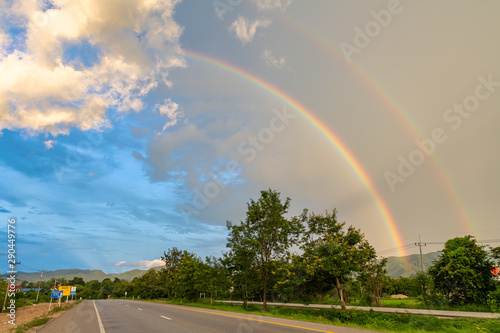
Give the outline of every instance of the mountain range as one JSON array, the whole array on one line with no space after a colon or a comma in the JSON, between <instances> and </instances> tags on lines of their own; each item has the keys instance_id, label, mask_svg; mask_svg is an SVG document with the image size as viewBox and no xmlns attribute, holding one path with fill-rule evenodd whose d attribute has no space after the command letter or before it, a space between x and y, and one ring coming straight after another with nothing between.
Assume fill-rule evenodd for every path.
<instances>
[{"instance_id":1,"label":"mountain range","mask_svg":"<svg viewBox=\"0 0 500 333\"><path fill-rule=\"evenodd\" d=\"M43 272L43 281L55 278L59 279L64 278L70 280L76 277L80 277L86 282L93 280L101 281L107 278L113 280L116 278L130 281L145 274L148 270L135 269L119 274L114 273L108 274L100 270L65 269ZM419 272L422 268L421 266L420 255L415 254L403 257L388 257L386 266L387 274L392 277L409 277ZM40 272L30 273L18 272L15 277L19 281L38 282L40 279ZM434 261L438 259L442 252L432 252L423 255L423 259L426 270L432 265ZM150 269L159 270L163 267L155 267ZM8 277L8 273L1 276L4 278Z\"/></svg>"}]
</instances>

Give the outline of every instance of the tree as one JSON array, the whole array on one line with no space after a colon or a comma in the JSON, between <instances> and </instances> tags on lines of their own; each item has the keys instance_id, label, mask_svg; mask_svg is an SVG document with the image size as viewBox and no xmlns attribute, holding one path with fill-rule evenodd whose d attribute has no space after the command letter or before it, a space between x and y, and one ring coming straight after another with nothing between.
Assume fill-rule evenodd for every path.
<instances>
[{"instance_id":1,"label":"tree","mask_svg":"<svg viewBox=\"0 0 500 333\"><path fill-rule=\"evenodd\" d=\"M494 263L498 266L500 266L500 247L494 247L496 248L489 246L491 247L489 247L492 260L496 261Z\"/></svg>"},{"instance_id":2,"label":"tree","mask_svg":"<svg viewBox=\"0 0 500 333\"><path fill-rule=\"evenodd\" d=\"M85 282L83 278L79 277L74 277L73 279L68 281L69 285L74 286L80 285L81 286L85 286Z\"/></svg>"},{"instance_id":3,"label":"tree","mask_svg":"<svg viewBox=\"0 0 500 333\"><path fill-rule=\"evenodd\" d=\"M453 304L485 304L487 299L488 293L494 289L493 276L490 271L494 264L489 260L487 252L484 245L478 245L473 235L472 236L458 237L447 241L441 257L433 266L429 268L429 274L432 278L435 286L442 294L446 298Z\"/></svg>"},{"instance_id":4,"label":"tree","mask_svg":"<svg viewBox=\"0 0 500 333\"><path fill-rule=\"evenodd\" d=\"M228 289L229 282L228 270L223 266L221 258L216 258L213 256L206 256L206 270L204 273L205 284L205 288L210 294L210 301L212 305L214 294L217 299L218 294L221 290Z\"/></svg>"},{"instance_id":5,"label":"tree","mask_svg":"<svg viewBox=\"0 0 500 333\"><path fill-rule=\"evenodd\" d=\"M183 251L173 247L172 249L168 249L160 259L165 262L165 265L161 272L160 280L165 289L166 289L168 298L171 298L172 294L175 289L175 277L180 266L184 253Z\"/></svg>"},{"instance_id":6,"label":"tree","mask_svg":"<svg viewBox=\"0 0 500 333\"><path fill-rule=\"evenodd\" d=\"M387 262L387 258L380 259L374 258L362 264L362 269L357 279L361 286L368 293L369 301L370 305L378 306L378 307L382 306L380 300L382 295L382 291L384 284L388 277L386 275L387 271L385 268Z\"/></svg>"},{"instance_id":7,"label":"tree","mask_svg":"<svg viewBox=\"0 0 500 333\"><path fill-rule=\"evenodd\" d=\"M231 285L230 290L230 300L233 296L243 299L244 305L246 307L249 297L259 293L262 290L259 272L254 263L254 259L250 251L243 248L239 248L238 251L230 251L223 254L222 263L228 272Z\"/></svg>"},{"instance_id":8,"label":"tree","mask_svg":"<svg viewBox=\"0 0 500 333\"><path fill-rule=\"evenodd\" d=\"M261 196L256 202L252 199L247 205L246 219L239 225L233 225L230 221L226 221L229 232L227 247L230 249L233 259L240 263L246 269L250 269L253 267L259 271L262 283L262 298L264 311L267 311L267 302L268 282L270 274L272 274L275 263L282 260L288 256L290 247L298 243L299 237L303 228L300 218L295 217L288 220L284 216L288 211L290 203L290 198L287 198L282 204L279 192L269 189L266 191L261 191Z\"/></svg>"},{"instance_id":9,"label":"tree","mask_svg":"<svg viewBox=\"0 0 500 333\"><path fill-rule=\"evenodd\" d=\"M304 252L303 256L303 260L308 278L303 279L316 286L323 285L327 288L333 283L338 293L342 309L346 309L342 285L349 280L352 275L361 271L365 264L376 258L376 254L374 249L365 239L360 230L350 226L347 231L344 231L345 222L339 223L336 218L337 211L333 210L331 214L326 212L324 216L312 214L308 220L308 230L305 235L303 248Z\"/></svg>"},{"instance_id":10,"label":"tree","mask_svg":"<svg viewBox=\"0 0 500 333\"><path fill-rule=\"evenodd\" d=\"M205 273L209 267L202 261L200 257L190 252L184 251L181 263L176 273L176 290L178 296L187 298L191 301L195 301L199 298L199 293L204 291L205 283Z\"/></svg>"}]
</instances>

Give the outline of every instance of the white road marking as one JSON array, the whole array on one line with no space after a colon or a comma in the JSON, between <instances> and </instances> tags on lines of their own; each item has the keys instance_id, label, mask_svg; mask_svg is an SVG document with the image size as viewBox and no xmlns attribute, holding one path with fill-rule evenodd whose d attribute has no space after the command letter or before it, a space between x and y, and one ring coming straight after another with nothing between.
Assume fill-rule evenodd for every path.
<instances>
[{"instance_id":1,"label":"white road marking","mask_svg":"<svg viewBox=\"0 0 500 333\"><path fill-rule=\"evenodd\" d=\"M105 333L105 332L100 316L96 306L95 301L93 301L93 302L95 309L98 322L100 331L100 333Z\"/></svg>"},{"instance_id":2,"label":"white road marking","mask_svg":"<svg viewBox=\"0 0 500 333\"><path fill-rule=\"evenodd\" d=\"M173 320L171 318L163 316L159 316L161 317L168 320Z\"/></svg>"},{"instance_id":3,"label":"white road marking","mask_svg":"<svg viewBox=\"0 0 500 333\"><path fill-rule=\"evenodd\" d=\"M130 306L128 304L125 306Z\"/></svg>"},{"instance_id":4,"label":"white road marking","mask_svg":"<svg viewBox=\"0 0 500 333\"><path fill-rule=\"evenodd\" d=\"M138 308L137 309L142 311L144 309Z\"/></svg>"}]
</instances>

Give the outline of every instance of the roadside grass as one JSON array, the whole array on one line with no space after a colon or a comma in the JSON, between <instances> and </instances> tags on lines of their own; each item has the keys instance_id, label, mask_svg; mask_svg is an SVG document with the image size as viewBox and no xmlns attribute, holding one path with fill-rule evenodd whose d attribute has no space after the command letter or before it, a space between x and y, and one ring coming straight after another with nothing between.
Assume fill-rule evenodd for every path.
<instances>
[{"instance_id":1,"label":"roadside grass","mask_svg":"<svg viewBox=\"0 0 500 333\"><path fill-rule=\"evenodd\" d=\"M248 314L273 317L320 323L355 328L375 330L385 332L409 332L413 333L422 332L447 332L451 333L466 332L478 332L493 333L500 332L500 319L494 319L456 318L458 319L439 318L435 316L404 314L394 314L371 311L349 310L345 311L333 309L311 309L276 307L269 307L269 312L265 313L260 305L250 304L246 307L240 305L218 304L215 303L211 305L208 300L204 300L197 302L189 302L185 301L160 299L161 300L142 300L145 301L177 305L182 305Z\"/></svg>"},{"instance_id":2,"label":"roadside grass","mask_svg":"<svg viewBox=\"0 0 500 333\"><path fill-rule=\"evenodd\" d=\"M475 305L477 304L451 306L445 303L439 304L426 304L421 300L417 298L393 299L389 297L386 297L381 300L382 307L400 308L407 309L419 309L436 310L455 311L478 312L483 312L498 313L498 311L494 311L489 307L485 305ZM334 298L328 298L321 302L313 302L315 304L340 305L340 302ZM345 304L349 306L370 306L357 299L355 299Z\"/></svg>"},{"instance_id":3,"label":"roadside grass","mask_svg":"<svg viewBox=\"0 0 500 333\"><path fill-rule=\"evenodd\" d=\"M38 326L41 326L48 322L50 319L50 318L46 316L42 316L32 321L19 326L15 328L15 333L23 333L27 331L30 328Z\"/></svg>"}]
</instances>

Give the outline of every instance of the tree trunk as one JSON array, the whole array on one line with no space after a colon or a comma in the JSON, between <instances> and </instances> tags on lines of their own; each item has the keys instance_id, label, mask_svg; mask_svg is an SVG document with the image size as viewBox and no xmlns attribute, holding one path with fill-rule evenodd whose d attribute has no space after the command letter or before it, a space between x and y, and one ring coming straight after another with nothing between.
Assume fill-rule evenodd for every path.
<instances>
[{"instance_id":1,"label":"tree trunk","mask_svg":"<svg viewBox=\"0 0 500 333\"><path fill-rule=\"evenodd\" d=\"M267 304L266 300L267 286L267 274L263 274L263 308L264 311L267 312Z\"/></svg>"},{"instance_id":2,"label":"tree trunk","mask_svg":"<svg viewBox=\"0 0 500 333\"><path fill-rule=\"evenodd\" d=\"M342 310L346 310L345 302L344 301L342 289L340 284L339 279L338 277L335 277L336 282L336 286L339 296Z\"/></svg>"}]
</instances>

